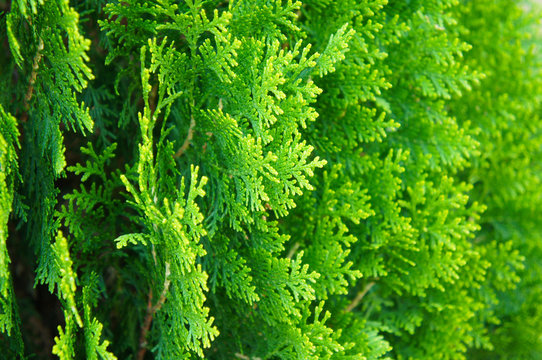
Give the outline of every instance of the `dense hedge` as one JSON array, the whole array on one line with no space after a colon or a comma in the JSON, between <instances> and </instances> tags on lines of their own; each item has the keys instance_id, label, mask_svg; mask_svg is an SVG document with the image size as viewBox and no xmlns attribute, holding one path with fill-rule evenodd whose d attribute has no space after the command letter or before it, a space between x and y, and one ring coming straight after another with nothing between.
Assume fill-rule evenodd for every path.
<instances>
[{"instance_id":1,"label":"dense hedge","mask_svg":"<svg viewBox=\"0 0 542 360\"><path fill-rule=\"evenodd\" d=\"M508 0L182 0L78 0L5 0L0 3L0 345L5 358L108 359L464 359L542 359L542 64L539 16L532 4Z\"/></svg>"}]
</instances>

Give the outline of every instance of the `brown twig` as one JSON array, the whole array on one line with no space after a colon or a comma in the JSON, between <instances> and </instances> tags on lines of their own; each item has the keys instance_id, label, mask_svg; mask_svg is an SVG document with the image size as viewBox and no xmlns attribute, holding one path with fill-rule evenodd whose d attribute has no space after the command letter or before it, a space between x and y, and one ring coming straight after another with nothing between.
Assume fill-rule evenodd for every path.
<instances>
[{"instance_id":1,"label":"brown twig","mask_svg":"<svg viewBox=\"0 0 542 360\"><path fill-rule=\"evenodd\" d=\"M7 2L0 2L0 11L4 12L4 14L3 15L11 10L11 2L9 1L5 1Z\"/></svg>"},{"instance_id":2,"label":"brown twig","mask_svg":"<svg viewBox=\"0 0 542 360\"><path fill-rule=\"evenodd\" d=\"M244 355L240 353L235 353L235 357L239 358L237 359L246 360L261 360L261 358L257 357L252 358L248 356Z\"/></svg>"},{"instance_id":3,"label":"brown twig","mask_svg":"<svg viewBox=\"0 0 542 360\"><path fill-rule=\"evenodd\" d=\"M195 125L195 120L193 116L191 116L190 127L189 125L188 133L182 145L177 151L174 156L176 158L180 157L187 149L193 137L193 133Z\"/></svg>"},{"instance_id":4,"label":"brown twig","mask_svg":"<svg viewBox=\"0 0 542 360\"><path fill-rule=\"evenodd\" d=\"M28 112L30 108L30 101L32 98L34 89L34 85L37 77L37 73L39 68L39 64L43 55L41 52L44 48L44 43L40 36L39 40L38 47L35 57L34 55L32 70L30 77L28 88L24 98L23 105L24 112L21 116L21 120L24 124L28 119Z\"/></svg>"},{"instance_id":5,"label":"brown twig","mask_svg":"<svg viewBox=\"0 0 542 360\"><path fill-rule=\"evenodd\" d=\"M157 102L157 100L156 102L157 96L158 86L154 85L151 89L149 101L150 115L150 116L152 119L156 110Z\"/></svg>"},{"instance_id":6,"label":"brown twig","mask_svg":"<svg viewBox=\"0 0 542 360\"><path fill-rule=\"evenodd\" d=\"M169 264L166 261L165 277L164 286L160 298L156 304L152 305L152 288L149 292L146 315L142 326L140 335L139 344L139 350L137 354L137 360L143 360L147 349L146 347L147 343L146 338L147 334L150 329L154 314L161 308L165 301L166 297L170 284L169 276L170 274Z\"/></svg>"},{"instance_id":7,"label":"brown twig","mask_svg":"<svg viewBox=\"0 0 542 360\"><path fill-rule=\"evenodd\" d=\"M240 353L235 353L235 357L237 357L239 359L245 360L249 360L251 359L247 356Z\"/></svg>"},{"instance_id":8,"label":"brown twig","mask_svg":"<svg viewBox=\"0 0 542 360\"><path fill-rule=\"evenodd\" d=\"M360 291L348 306L345 310L345 312L349 312L351 311L358 306L364 297L370 290L375 284L375 282L370 282L364 287L362 291Z\"/></svg>"},{"instance_id":9,"label":"brown twig","mask_svg":"<svg viewBox=\"0 0 542 360\"><path fill-rule=\"evenodd\" d=\"M293 245L289 251L287 255L287 258L291 259L296 252L300 246L300 244L301 243L297 242L293 244Z\"/></svg>"},{"instance_id":10,"label":"brown twig","mask_svg":"<svg viewBox=\"0 0 542 360\"><path fill-rule=\"evenodd\" d=\"M193 115L191 115L191 119L187 135L182 145L177 151L174 155L174 158L177 158L181 156L187 149L193 137L194 128L196 124L195 120ZM222 100L220 97L218 104L219 111L223 109L223 105ZM205 142L204 146L204 150L205 150L207 145ZM211 134L212 136L212 133L207 133L208 135ZM192 104L192 109L194 106L194 104Z\"/></svg>"}]
</instances>

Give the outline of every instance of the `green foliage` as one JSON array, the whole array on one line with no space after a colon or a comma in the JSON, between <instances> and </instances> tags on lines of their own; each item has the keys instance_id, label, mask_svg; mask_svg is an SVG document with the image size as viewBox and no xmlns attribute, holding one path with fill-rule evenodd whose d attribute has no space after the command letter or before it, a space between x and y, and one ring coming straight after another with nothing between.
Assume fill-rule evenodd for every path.
<instances>
[{"instance_id":1,"label":"green foliage","mask_svg":"<svg viewBox=\"0 0 542 360\"><path fill-rule=\"evenodd\" d=\"M508 0L408 0L265 0L128 0L124 1L0 0L0 251L0 347L7 358L114 359L450 359L536 359L542 357L542 316L541 219L542 95L539 16L533 6Z\"/></svg>"},{"instance_id":2,"label":"green foliage","mask_svg":"<svg viewBox=\"0 0 542 360\"><path fill-rule=\"evenodd\" d=\"M23 351L22 346L23 346L19 327L19 322L11 274L9 270L10 259L7 248L8 228L9 217L13 207L14 190L15 184L20 178L18 173L17 150L20 146L18 138L19 134L17 127L16 119L10 114L5 111L0 104L0 308L0 331L9 336L12 343L10 347L14 347L13 353L21 355Z\"/></svg>"},{"instance_id":3,"label":"green foliage","mask_svg":"<svg viewBox=\"0 0 542 360\"><path fill-rule=\"evenodd\" d=\"M542 60L540 56L540 12L534 8L527 14L516 4L500 1L484 1L469 4L463 8L458 8L458 17L465 26L462 30L462 35L473 47L466 59L470 67L483 71L486 76L482 81L478 91L473 91L461 102L453 106L457 117L466 120L476 119L480 130L476 137L480 144L480 155L464 175L474 186L471 197L487 205L487 210L480 220L482 228L477 238L484 255L491 264L485 281L481 289L485 297L492 300L488 311L481 313L481 320L492 323L487 335L494 347L473 353L471 358L536 359L542 356L542 342L539 335L541 316L538 304L541 300L540 270L536 264L541 253L540 241L542 220L539 209L542 196L540 185L542 178L540 157L542 153L541 110L542 82L540 76ZM503 25L484 37L479 34L492 27L492 22L480 16L483 12Z\"/></svg>"}]
</instances>

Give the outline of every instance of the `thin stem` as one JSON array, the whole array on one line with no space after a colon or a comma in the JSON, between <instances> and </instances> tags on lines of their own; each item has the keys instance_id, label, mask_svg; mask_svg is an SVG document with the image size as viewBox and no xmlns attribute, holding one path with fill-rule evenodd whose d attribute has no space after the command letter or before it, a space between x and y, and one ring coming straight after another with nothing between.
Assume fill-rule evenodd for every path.
<instances>
[{"instance_id":1,"label":"thin stem","mask_svg":"<svg viewBox=\"0 0 542 360\"><path fill-rule=\"evenodd\" d=\"M170 283L169 275L170 275L169 263L166 262L165 277L164 286L160 297L158 301L155 305L152 305L152 289L149 291L146 315L142 326L140 335L139 344L139 350L137 354L137 360L143 360L147 349L147 343L146 338L152 322L154 314L161 308L165 301L167 293L169 289Z\"/></svg>"},{"instance_id":2,"label":"thin stem","mask_svg":"<svg viewBox=\"0 0 542 360\"><path fill-rule=\"evenodd\" d=\"M24 111L21 116L21 120L24 124L28 119L28 112L30 108L30 102L32 98L34 89L34 85L37 77L37 73L39 68L39 64L43 55L41 52L44 48L44 43L40 36L39 41L38 48L33 60L32 73L31 71L29 83L23 102L23 107Z\"/></svg>"},{"instance_id":3,"label":"thin stem","mask_svg":"<svg viewBox=\"0 0 542 360\"><path fill-rule=\"evenodd\" d=\"M193 137L193 133L195 125L195 120L193 116L192 114L190 124L188 131L188 133L182 145L175 154L174 157L177 158L181 156L187 149Z\"/></svg>"},{"instance_id":4,"label":"thin stem","mask_svg":"<svg viewBox=\"0 0 542 360\"><path fill-rule=\"evenodd\" d=\"M291 259L296 252L300 246L300 243L298 242L296 242L291 248L288 253L287 258Z\"/></svg>"},{"instance_id":5,"label":"thin stem","mask_svg":"<svg viewBox=\"0 0 542 360\"><path fill-rule=\"evenodd\" d=\"M345 310L345 312L349 312L351 311L359 305L364 297L370 290L375 284L375 282L370 282L364 287L362 291L360 291L348 306Z\"/></svg>"},{"instance_id":6,"label":"thin stem","mask_svg":"<svg viewBox=\"0 0 542 360\"><path fill-rule=\"evenodd\" d=\"M240 353L235 353L235 357L242 360L262 360L261 358L257 357L251 358L248 356L244 355Z\"/></svg>"}]
</instances>

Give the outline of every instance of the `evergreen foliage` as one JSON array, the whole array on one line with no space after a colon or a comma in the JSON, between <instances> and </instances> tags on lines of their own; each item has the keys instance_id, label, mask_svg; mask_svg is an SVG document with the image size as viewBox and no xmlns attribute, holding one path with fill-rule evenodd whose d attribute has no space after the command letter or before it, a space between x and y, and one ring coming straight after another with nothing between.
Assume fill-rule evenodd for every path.
<instances>
[{"instance_id":1,"label":"evergreen foliage","mask_svg":"<svg viewBox=\"0 0 542 360\"><path fill-rule=\"evenodd\" d=\"M3 0L0 4L0 346L5 358L116 359L482 359L538 359L542 357L542 266L542 214L542 97L541 16L533 4L504 0L357 0L151 0Z\"/></svg>"}]
</instances>

